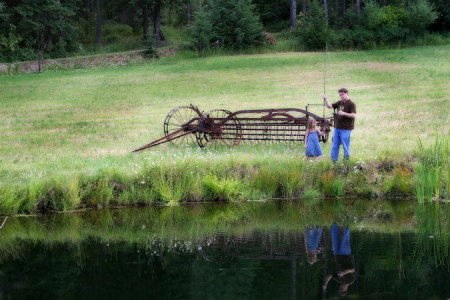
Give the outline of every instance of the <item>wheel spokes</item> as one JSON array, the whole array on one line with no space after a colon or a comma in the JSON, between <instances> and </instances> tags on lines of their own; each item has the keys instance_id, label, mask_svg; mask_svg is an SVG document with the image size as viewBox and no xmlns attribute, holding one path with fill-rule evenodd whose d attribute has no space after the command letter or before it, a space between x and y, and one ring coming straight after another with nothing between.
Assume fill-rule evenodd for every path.
<instances>
[{"instance_id":1,"label":"wheel spokes","mask_svg":"<svg viewBox=\"0 0 450 300\"><path fill-rule=\"evenodd\" d=\"M164 122L164 132L165 136L169 135L172 132L182 129L185 131L193 130L198 124L199 120L201 116L192 106L181 106L172 110L167 116ZM180 145L194 142L194 134L189 134L181 137L177 139L171 140L172 143Z\"/></svg>"}]
</instances>

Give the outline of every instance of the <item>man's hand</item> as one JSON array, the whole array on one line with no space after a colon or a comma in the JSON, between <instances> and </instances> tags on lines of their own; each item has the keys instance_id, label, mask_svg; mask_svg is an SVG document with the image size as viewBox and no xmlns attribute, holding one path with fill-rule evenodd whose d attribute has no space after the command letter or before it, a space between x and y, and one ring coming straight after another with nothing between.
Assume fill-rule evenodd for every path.
<instances>
[{"instance_id":1,"label":"man's hand","mask_svg":"<svg viewBox=\"0 0 450 300\"><path fill-rule=\"evenodd\" d=\"M328 101L328 99L326 95L324 95L323 98L324 101L326 106L329 108L332 108L332 106Z\"/></svg>"},{"instance_id":2,"label":"man's hand","mask_svg":"<svg viewBox=\"0 0 450 300\"><path fill-rule=\"evenodd\" d=\"M326 291L328 283L330 280L332 276L331 275L327 275L324 279L322 287L323 291Z\"/></svg>"},{"instance_id":3,"label":"man's hand","mask_svg":"<svg viewBox=\"0 0 450 300\"><path fill-rule=\"evenodd\" d=\"M355 118L356 116L356 114L354 113L347 113L342 111L338 111L337 115L338 114L339 115L346 116L348 118Z\"/></svg>"}]
</instances>

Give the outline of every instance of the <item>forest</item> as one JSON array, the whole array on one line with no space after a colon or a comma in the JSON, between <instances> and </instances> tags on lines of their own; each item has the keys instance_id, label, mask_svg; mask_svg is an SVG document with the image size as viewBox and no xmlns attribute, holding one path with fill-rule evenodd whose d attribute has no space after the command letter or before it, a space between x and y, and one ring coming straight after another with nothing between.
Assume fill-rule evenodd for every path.
<instances>
[{"instance_id":1,"label":"forest","mask_svg":"<svg viewBox=\"0 0 450 300\"><path fill-rule=\"evenodd\" d=\"M259 0L70 0L0 0L0 62L11 62L135 50L143 50L155 57L157 48L170 46L179 51L196 51L199 55L220 49L235 51L263 48L272 48L276 51L292 51L323 50L326 44L336 50L347 49L355 50L381 48L391 48L408 46L446 44L449 40L450 9L449 0Z\"/></svg>"}]
</instances>

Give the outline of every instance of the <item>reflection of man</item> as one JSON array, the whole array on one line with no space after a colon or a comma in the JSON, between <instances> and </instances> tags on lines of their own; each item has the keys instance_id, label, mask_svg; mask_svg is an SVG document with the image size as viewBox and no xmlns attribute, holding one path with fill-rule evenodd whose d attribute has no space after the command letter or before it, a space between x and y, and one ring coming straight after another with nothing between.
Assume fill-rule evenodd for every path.
<instances>
[{"instance_id":1,"label":"reflection of man","mask_svg":"<svg viewBox=\"0 0 450 300\"><path fill-rule=\"evenodd\" d=\"M343 228L341 233L341 229L338 225L334 224L330 228L331 233L332 245L333 254L334 254L335 265L337 273L328 275L324 278L323 289L325 292L328 284L331 278L332 279L339 283L339 295L347 295L349 285L355 281L355 264L354 257L351 253L350 236L350 232L349 228Z\"/></svg>"}]
</instances>

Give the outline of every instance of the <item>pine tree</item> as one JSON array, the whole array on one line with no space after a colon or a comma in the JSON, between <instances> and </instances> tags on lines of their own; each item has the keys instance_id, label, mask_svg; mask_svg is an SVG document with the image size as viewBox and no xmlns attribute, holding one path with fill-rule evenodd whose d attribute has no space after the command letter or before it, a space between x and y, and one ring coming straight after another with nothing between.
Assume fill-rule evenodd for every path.
<instances>
[{"instance_id":1,"label":"pine tree","mask_svg":"<svg viewBox=\"0 0 450 300\"><path fill-rule=\"evenodd\" d=\"M15 10L18 16L17 30L22 37L25 45L21 46L25 48L31 48L38 52L47 53L53 52L55 56L63 56L64 52L76 43L76 33L75 28L70 22L75 13L74 1L66 1L62 4L54 0L22 0Z\"/></svg>"},{"instance_id":2,"label":"pine tree","mask_svg":"<svg viewBox=\"0 0 450 300\"><path fill-rule=\"evenodd\" d=\"M305 20L306 26L305 30L303 34L303 40L307 48L311 50L319 50L324 48L326 43L328 39L329 32L327 23L324 17L323 11L320 6L317 0L313 0L311 3L311 7L310 11Z\"/></svg>"},{"instance_id":3,"label":"pine tree","mask_svg":"<svg viewBox=\"0 0 450 300\"><path fill-rule=\"evenodd\" d=\"M438 15L434 9L433 5L432 5L426 0L415 0L410 6L408 10L408 25L412 32L420 35L425 33L427 27L431 24L437 19Z\"/></svg>"},{"instance_id":4,"label":"pine tree","mask_svg":"<svg viewBox=\"0 0 450 300\"><path fill-rule=\"evenodd\" d=\"M188 29L188 33L190 37L192 47L198 51L200 55L206 50L210 48L212 38L214 34L213 31L213 27L211 21L211 17L209 12L202 8L200 8L194 15L194 21L192 25Z\"/></svg>"},{"instance_id":5,"label":"pine tree","mask_svg":"<svg viewBox=\"0 0 450 300\"><path fill-rule=\"evenodd\" d=\"M263 27L259 19L259 17L255 12L254 7L249 0L218 0L212 5L211 15L213 22L213 26L215 34L215 38L226 48L241 49L251 46L258 45L262 42L262 35Z\"/></svg>"}]
</instances>

